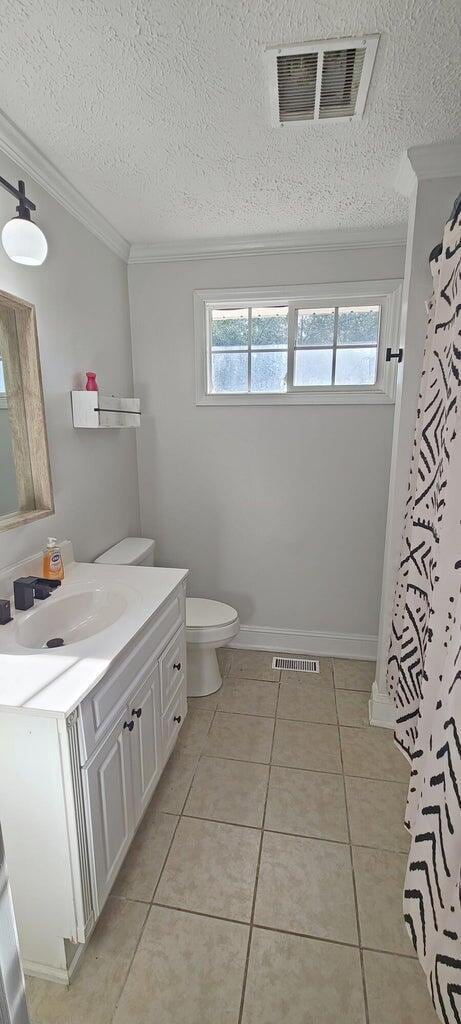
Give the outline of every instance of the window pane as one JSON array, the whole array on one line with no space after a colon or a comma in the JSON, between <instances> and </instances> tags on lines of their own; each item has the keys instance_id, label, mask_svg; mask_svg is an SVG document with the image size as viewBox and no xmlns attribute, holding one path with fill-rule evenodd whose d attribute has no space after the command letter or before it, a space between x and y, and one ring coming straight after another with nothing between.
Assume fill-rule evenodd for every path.
<instances>
[{"instance_id":1,"label":"window pane","mask_svg":"<svg viewBox=\"0 0 461 1024\"><path fill-rule=\"evenodd\" d=\"M2 359L0 357L0 394L5 394L6 392L5 382L4 378L3 363Z\"/></svg>"},{"instance_id":2,"label":"window pane","mask_svg":"<svg viewBox=\"0 0 461 1024\"><path fill-rule=\"evenodd\" d=\"M249 332L248 328L249 314L248 308L238 308L234 309L213 309L211 314L212 326L212 337L211 341L213 347L219 347L248 346L248 338Z\"/></svg>"},{"instance_id":3,"label":"window pane","mask_svg":"<svg viewBox=\"0 0 461 1024\"><path fill-rule=\"evenodd\" d=\"M212 353L212 389L213 393L225 393L234 392L239 393L248 391L248 362L246 353L233 353L221 352L223 353Z\"/></svg>"},{"instance_id":4,"label":"window pane","mask_svg":"<svg viewBox=\"0 0 461 1024\"><path fill-rule=\"evenodd\" d=\"M251 358L251 392L286 392L287 359L287 352L253 352Z\"/></svg>"},{"instance_id":5,"label":"window pane","mask_svg":"<svg viewBox=\"0 0 461 1024\"><path fill-rule=\"evenodd\" d=\"M337 349L336 362L335 385L366 385L375 383L376 375L377 348Z\"/></svg>"},{"instance_id":6,"label":"window pane","mask_svg":"<svg viewBox=\"0 0 461 1024\"><path fill-rule=\"evenodd\" d=\"M294 384L298 386L322 386L331 384L333 353L332 349L328 350L314 350L310 351L306 350L295 352Z\"/></svg>"},{"instance_id":7,"label":"window pane","mask_svg":"<svg viewBox=\"0 0 461 1024\"><path fill-rule=\"evenodd\" d=\"M296 345L300 346L307 345L323 345L330 346L333 344L334 332L334 316L335 312L334 308L325 308L321 309L298 309L297 322L297 330Z\"/></svg>"},{"instance_id":8,"label":"window pane","mask_svg":"<svg viewBox=\"0 0 461 1024\"><path fill-rule=\"evenodd\" d=\"M380 306L363 306L361 307L341 307L338 311L338 344L374 345L378 344Z\"/></svg>"},{"instance_id":9,"label":"window pane","mask_svg":"<svg viewBox=\"0 0 461 1024\"><path fill-rule=\"evenodd\" d=\"M252 330L251 334L252 346L287 346L288 342L288 307L274 307L260 308L252 307Z\"/></svg>"}]
</instances>

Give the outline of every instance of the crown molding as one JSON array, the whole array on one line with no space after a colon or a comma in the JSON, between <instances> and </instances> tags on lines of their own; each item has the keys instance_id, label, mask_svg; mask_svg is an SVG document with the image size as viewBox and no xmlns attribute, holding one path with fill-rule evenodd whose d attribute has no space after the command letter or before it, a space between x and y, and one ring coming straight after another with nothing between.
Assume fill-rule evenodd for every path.
<instances>
[{"instance_id":1,"label":"crown molding","mask_svg":"<svg viewBox=\"0 0 461 1024\"><path fill-rule=\"evenodd\" d=\"M423 146L410 147L403 155L394 182L396 190L405 195L410 195L417 182L423 180L461 176L461 137L449 141Z\"/></svg>"},{"instance_id":2,"label":"crown molding","mask_svg":"<svg viewBox=\"0 0 461 1024\"><path fill-rule=\"evenodd\" d=\"M362 230L320 231L301 233L234 237L145 244L135 243L131 245L128 261L130 265L137 264L264 255L275 255L363 248L375 248L385 246L406 246L406 227L402 225L396 226L371 228Z\"/></svg>"},{"instance_id":3,"label":"crown molding","mask_svg":"<svg viewBox=\"0 0 461 1024\"><path fill-rule=\"evenodd\" d=\"M124 260L128 260L129 244L116 230L80 193L26 136L14 125L4 113L0 111L0 150L19 166L26 173L111 250Z\"/></svg>"}]
</instances>

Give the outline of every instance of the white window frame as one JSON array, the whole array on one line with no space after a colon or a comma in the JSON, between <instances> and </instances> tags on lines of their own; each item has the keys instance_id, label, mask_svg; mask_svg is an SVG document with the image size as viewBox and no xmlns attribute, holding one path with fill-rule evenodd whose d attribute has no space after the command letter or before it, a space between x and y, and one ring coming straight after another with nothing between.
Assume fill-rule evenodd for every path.
<instances>
[{"instance_id":1,"label":"white window frame","mask_svg":"<svg viewBox=\"0 0 461 1024\"><path fill-rule=\"evenodd\" d=\"M196 387L196 404L200 406L241 405L334 404L392 404L395 400L396 372L397 359L386 362L386 349L397 351L399 344L399 325L402 283L399 278L376 281L348 282L303 286L262 287L198 290L194 292ZM211 311L213 307L228 308L239 306L266 307L272 305L290 305L289 319L288 363L292 365L294 354L294 307L311 308L354 305L358 303L381 306L377 377L374 385L362 385L290 386L284 393L224 393L214 394L208 391L211 363L210 336Z\"/></svg>"}]
</instances>

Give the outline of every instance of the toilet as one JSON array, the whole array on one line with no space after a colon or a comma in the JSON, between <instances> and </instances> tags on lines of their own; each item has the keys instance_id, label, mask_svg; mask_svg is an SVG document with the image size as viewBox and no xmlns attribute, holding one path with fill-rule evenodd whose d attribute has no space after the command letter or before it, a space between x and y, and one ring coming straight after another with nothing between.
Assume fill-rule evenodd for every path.
<instances>
[{"instance_id":1,"label":"toilet","mask_svg":"<svg viewBox=\"0 0 461 1024\"><path fill-rule=\"evenodd\" d=\"M238 613L232 606L213 600L192 597L186 599L186 628L188 681L187 685L188 695L196 697L208 695L218 690L223 683L216 654L216 649L225 645L238 634L240 627Z\"/></svg>"},{"instance_id":2,"label":"toilet","mask_svg":"<svg viewBox=\"0 0 461 1024\"><path fill-rule=\"evenodd\" d=\"M147 538L127 537L111 547L95 559L95 563L115 564L124 565L135 565L154 566L155 541Z\"/></svg>"},{"instance_id":3,"label":"toilet","mask_svg":"<svg viewBox=\"0 0 461 1024\"><path fill-rule=\"evenodd\" d=\"M232 606L213 600L192 597L186 599L187 682L188 697L198 697L208 695L218 690L223 685L216 653L217 648L225 645L238 634L240 627L238 613ZM95 559L95 563L154 566L155 541L147 538L127 537L103 553Z\"/></svg>"}]
</instances>

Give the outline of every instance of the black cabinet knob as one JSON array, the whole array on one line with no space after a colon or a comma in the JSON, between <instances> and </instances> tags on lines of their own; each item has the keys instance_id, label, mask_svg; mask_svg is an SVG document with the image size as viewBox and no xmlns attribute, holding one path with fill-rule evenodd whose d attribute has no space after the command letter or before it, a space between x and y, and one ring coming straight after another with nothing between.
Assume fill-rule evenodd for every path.
<instances>
[{"instance_id":1,"label":"black cabinet knob","mask_svg":"<svg viewBox=\"0 0 461 1024\"><path fill-rule=\"evenodd\" d=\"M132 712L132 716L136 716L139 719L141 717L142 713L142 708L137 708L139 709L133 709Z\"/></svg>"},{"instance_id":2,"label":"black cabinet knob","mask_svg":"<svg viewBox=\"0 0 461 1024\"><path fill-rule=\"evenodd\" d=\"M173 668L179 671L181 668L181 662L178 662L173 664Z\"/></svg>"},{"instance_id":3,"label":"black cabinet knob","mask_svg":"<svg viewBox=\"0 0 461 1024\"><path fill-rule=\"evenodd\" d=\"M174 716L174 721L178 723L179 724L181 722L182 718L182 716L180 715L176 716Z\"/></svg>"},{"instance_id":4,"label":"black cabinet knob","mask_svg":"<svg viewBox=\"0 0 461 1024\"><path fill-rule=\"evenodd\" d=\"M125 720L123 728L125 729L127 728L130 732L132 731L134 727L134 723L133 721L127 722Z\"/></svg>"}]
</instances>

